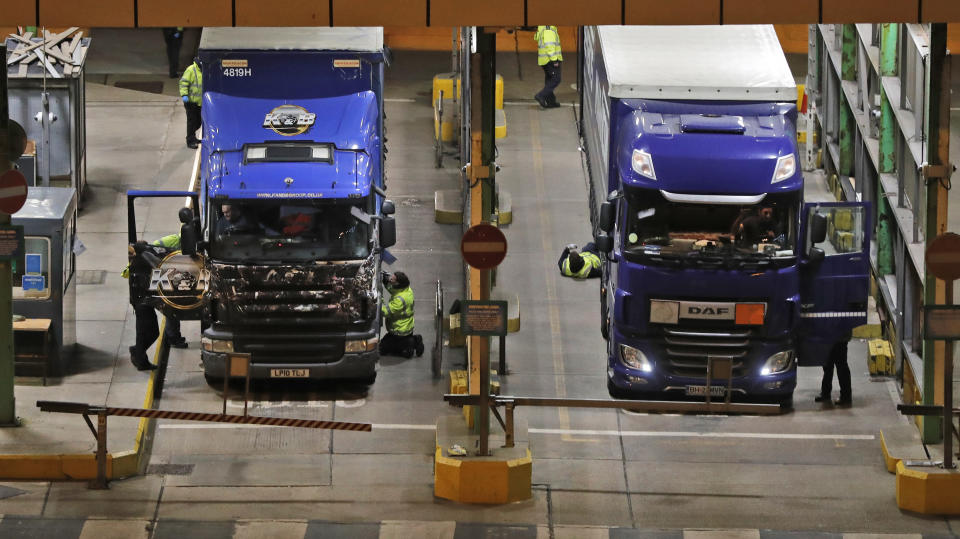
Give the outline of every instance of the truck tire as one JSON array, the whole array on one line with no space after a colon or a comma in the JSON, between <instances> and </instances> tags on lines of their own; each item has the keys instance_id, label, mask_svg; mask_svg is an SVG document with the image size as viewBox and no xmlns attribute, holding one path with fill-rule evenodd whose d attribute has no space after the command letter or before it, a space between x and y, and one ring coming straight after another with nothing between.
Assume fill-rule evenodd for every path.
<instances>
[{"instance_id":1,"label":"truck tire","mask_svg":"<svg viewBox=\"0 0 960 539\"><path fill-rule=\"evenodd\" d=\"M793 396L792 392L789 396L783 397L775 401L779 404L781 413L787 413L793 410Z\"/></svg>"},{"instance_id":2,"label":"truck tire","mask_svg":"<svg viewBox=\"0 0 960 539\"><path fill-rule=\"evenodd\" d=\"M223 386L223 376L215 376L204 373L204 377L206 382L211 388L218 389L222 390Z\"/></svg>"}]
</instances>

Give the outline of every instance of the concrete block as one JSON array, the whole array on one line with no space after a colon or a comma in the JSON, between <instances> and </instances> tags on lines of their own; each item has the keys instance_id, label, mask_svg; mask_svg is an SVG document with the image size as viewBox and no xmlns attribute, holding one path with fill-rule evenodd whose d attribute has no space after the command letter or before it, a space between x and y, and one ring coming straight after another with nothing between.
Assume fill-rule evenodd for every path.
<instances>
[{"instance_id":1,"label":"concrete block","mask_svg":"<svg viewBox=\"0 0 960 539\"><path fill-rule=\"evenodd\" d=\"M946 470L935 467L915 467L907 466L904 461L899 461L896 468L896 494L897 504L899 508L923 514L934 515L960 515L960 470Z\"/></svg>"},{"instance_id":2,"label":"concrete block","mask_svg":"<svg viewBox=\"0 0 960 539\"><path fill-rule=\"evenodd\" d=\"M881 429L880 434L881 447L887 472L896 473L897 463L903 460L923 460L927 458L918 430L915 425L911 424L900 424Z\"/></svg>"},{"instance_id":3,"label":"concrete block","mask_svg":"<svg viewBox=\"0 0 960 539\"><path fill-rule=\"evenodd\" d=\"M437 190L434 195L435 209L435 222L441 224L462 224L463 220L463 213L460 189L452 190Z\"/></svg>"},{"instance_id":4,"label":"concrete block","mask_svg":"<svg viewBox=\"0 0 960 539\"><path fill-rule=\"evenodd\" d=\"M512 210L512 195L507 191L500 189L498 183L498 225L503 226L511 224L513 219Z\"/></svg>"}]
</instances>

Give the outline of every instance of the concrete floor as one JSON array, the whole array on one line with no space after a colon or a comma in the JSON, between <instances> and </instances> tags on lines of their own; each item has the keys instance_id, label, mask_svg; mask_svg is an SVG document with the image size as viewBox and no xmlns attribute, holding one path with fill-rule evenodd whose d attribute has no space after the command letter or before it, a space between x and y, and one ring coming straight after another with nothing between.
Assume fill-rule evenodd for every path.
<instances>
[{"instance_id":1,"label":"concrete floor","mask_svg":"<svg viewBox=\"0 0 960 539\"><path fill-rule=\"evenodd\" d=\"M883 467L877 431L906 421L896 413L897 391L893 381L867 375L865 342L854 341L850 348L855 400L852 409L823 408L812 401L821 380L819 368L801 368L794 412L778 417L650 415L614 410L521 409L518 413L530 424L534 491L531 501L492 507L460 505L433 497L432 457L437 416L460 413L439 400L448 384L431 379L428 359L385 359L372 388L327 384L255 384L251 407L254 414L372 422L371 434L159 422L151 434L152 456L146 476L113 482L109 491L92 491L78 483L0 483L0 537L574 537L835 537L859 533L919 537L957 536L960 520L916 516L896 509L894 479ZM540 111L530 98L542 82L532 54L521 57L524 79L517 81L516 56L501 54L497 61L506 85L508 138L498 141L501 187L513 195L514 222L504 229L511 249L497 276L502 289L520 294L523 330L507 337L509 375L502 379L503 394L605 398L603 343L598 330L597 283L558 278L554 259L565 244L588 240L588 212L572 107ZM110 87L117 80L165 80L162 40L153 44L151 31L97 31L91 52L88 115L90 197L77 228L89 251L78 259L78 268L108 271L106 285L78 288L79 339L84 346L76 374L57 382L48 392L90 390L90 402L124 386L126 393L115 398L138 407L146 377L130 368L125 352L134 335L121 270L125 262L125 190L132 187L182 188L193 156L183 143L184 114L169 83L162 94L146 94ZM435 280L444 281L448 303L461 293L460 227L433 224L432 192L458 187L457 163L447 158L444 169L433 169L429 93L432 74L449 70L449 54L397 52L387 80L389 194L398 206L397 268L410 274L419 299L415 313L429 351ZM182 327L191 348L172 352L161 408L219 412L222 395L205 384L198 365L199 327L191 322ZM150 203L140 226L145 236L160 236L175 222L175 208ZM34 396L49 389L18 384L17 399L25 413ZM572 104L574 72L565 69L559 100ZM462 351L452 350L443 369L463 368ZM89 433L78 427L78 442L89 452ZM233 392L229 405L234 412L243 404Z\"/></svg>"}]
</instances>

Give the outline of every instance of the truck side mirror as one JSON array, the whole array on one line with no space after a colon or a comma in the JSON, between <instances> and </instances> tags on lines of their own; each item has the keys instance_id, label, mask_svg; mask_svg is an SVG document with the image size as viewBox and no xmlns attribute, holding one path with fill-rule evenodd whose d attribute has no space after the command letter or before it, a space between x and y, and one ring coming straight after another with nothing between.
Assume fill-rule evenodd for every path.
<instances>
[{"instance_id":1,"label":"truck side mirror","mask_svg":"<svg viewBox=\"0 0 960 539\"><path fill-rule=\"evenodd\" d=\"M595 244L597 248L600 252L607 253L611 253L613 246L613 238L605 233L603 234L598 234L595 238Z\"/></svg>"},{"instance_id":2,"label":"truck side mirror","mask_svg":"<svg viewBox=\"0 0 960 539\"><path fill-rule=\"evenodd\" d=\"M197 243L199 239L194 218L193 210L187 207L179 209L178 216L181 223L180 236L181 249L182 254L192 256L197 253Z\"/></svg>"},{"instance_id":3,"label":"truck side mirror","mask_svg":"<svg viewBox=\"0 0 960 539\"><path fill-rule=\"evenodd\" d=\"M379 234L380 238L380 248L385 249L391 247L396 244L396 223L394 218L390 217L384 217L380 222Z\"/></svg>"},{"instance_id":4,"label":"truck side mirror","mask_svg":"<svg viewBox=\"0 0 960 539\"><path fill-rule=\"evenodd\" d=\"M181 245L181 253L190 256L197 254L197 246L198 238L193 222L182 224L180 233L181 237L180 241Z\"/></svg>"},{"instance_id":5,"label":"truck side mirror","mask_svg":"<svg viewBox=\"0 0 960 539\"><path fill-rule=\"evenodd\" d=\"M601 230L608 233L613 229L615 220L615 208L611 202L607 201L602 203L600 207L598 222L598 225Z\"/></svg>"},{"instance_id":6,"label":"truck side mirror","mask_svg":"<svg viewBox=\"0 0 960 539\"><path fill-rule=\"evenodd\" d=\"M812 247L809 251L807 255L807 263L811 265L817 265L823 261L825 257L825 252L820 248L816 247Z\"/></svg>"},{"instance_id":7,"label":"truck side mirror","mask_svg":"<svg viewBox=\"0 0 960 539\"><path fill-rule=\"evenodd\" d=\"M825 241L827 229L827 220L825 215L817 213L811 216L810 225L810 230L811 246Z\"/></svg>"},{"instance_id":8,"label":"truck side mirror","mask_svg":"<svg viewBox=\"0 0 960 539\"><path fill-rule=\"evenodd\" d=\"M394 203L390 200L384 200L381 209L381 213L386 216L393 215L396 211Z\"/></svg>"}]
</instances>

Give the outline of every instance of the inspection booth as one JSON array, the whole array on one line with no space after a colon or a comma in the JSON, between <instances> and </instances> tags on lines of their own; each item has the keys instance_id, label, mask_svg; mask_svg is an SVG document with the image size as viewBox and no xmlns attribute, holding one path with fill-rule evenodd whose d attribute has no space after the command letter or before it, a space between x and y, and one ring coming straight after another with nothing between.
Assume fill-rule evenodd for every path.
<instances>
[{"instance_id":1,"label":"inspection booth","mask_svg":"<svg viewBox=\"0 0 960 539\"><path fill-rule=\"evenodd\" d=\"M46 187L29 187L27 200L22 209L12 216L12 224L23 226L24 242L23 259L16 261L13 276L14 347L16 374L26 376L52 376L60 376L70 371L76 337L75 248L77 205L76 189L70 188Z\"/></svg>"},{"instance_id":2,"label":"inspection booth","mask_svg":"<svg viewBox=\"0 0 960 539\"><path fill-rule=\"evenodd\" d=\"M86 183L85 62L91 41L81 30L73 28L60 33L48 33L43 37L29 33L8 36L5 41L7 52L6 64L8 81L9 116L24 128L29 142L27 150L16 164L28 179L28 185L64 187L73 187L82 199Z\"/></svg>"}]
</instances>

